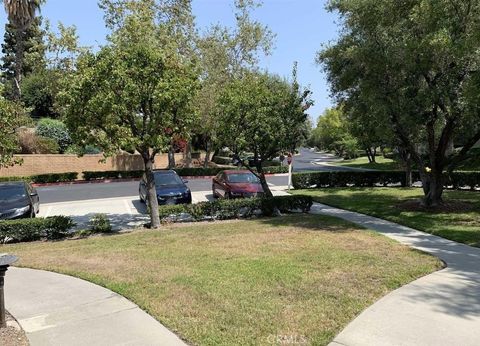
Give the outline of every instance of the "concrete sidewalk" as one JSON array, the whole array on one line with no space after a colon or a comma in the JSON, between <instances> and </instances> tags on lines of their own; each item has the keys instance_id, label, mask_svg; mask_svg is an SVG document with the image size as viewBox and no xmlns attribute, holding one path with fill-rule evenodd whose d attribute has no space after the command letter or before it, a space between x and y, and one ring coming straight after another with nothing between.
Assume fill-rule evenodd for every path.
<instances>
[{"instance_id":1,"label":"concrete sidewalk","mask_svg":"<svg viewBox=\"0 0 480 346\"><path fill-rule=\"evenodd\" d=\"M137 306L123 297L106 289L83 280L50 272L27 269L11 268L7 271L6 281L6 299L7 309L18 321L25 331L31 346L77 346L136 345L140 346L161 345L186 345L177 336L168 330L152 317L143 311Z\"/></svg>"},{"instance_id":2,"label":"concrete sidewalk","mask_svg":"<svg viewBox=\"0 0 480 346\"><path fill-rule=\"evenodd\" d=\"M374 304L362 313L339 334L331 345L354 346L358 345L379 346L417 345L428 346L450 345L475 346L480 345L480 249L461 244L380 219L319 204L315 204L312 209L312 213L338 217L378 232L403 244L439 257L447 264L447 268L419 279L394 291Z\"/></svg>"}]
</instances>

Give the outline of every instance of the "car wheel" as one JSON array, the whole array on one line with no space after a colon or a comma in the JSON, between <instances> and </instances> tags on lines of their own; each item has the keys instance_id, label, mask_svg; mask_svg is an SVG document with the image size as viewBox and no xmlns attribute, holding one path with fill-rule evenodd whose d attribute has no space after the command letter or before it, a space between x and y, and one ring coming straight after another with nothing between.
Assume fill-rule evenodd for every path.
<instances>
[{"instance_id":1,"label":"car wheel","mask_svg":"<svg viewBox=\"0 0 480 346\"><path fill-rule=\"evenodd\" d=\"M32 209L31 213L30 218L36 218L36 214L34 209L32 207Z\"/></svg>"},{"instance_id":2,"label":"car wheel","mask_svg":"<svg viewBox=\"0 0 480 346\"><path fill-rule=\"evenodd\" d=\"M213 197L214 199L218 199L218 195L213 187L212 186L212 191Z\"/></svg>"}]
</instances>

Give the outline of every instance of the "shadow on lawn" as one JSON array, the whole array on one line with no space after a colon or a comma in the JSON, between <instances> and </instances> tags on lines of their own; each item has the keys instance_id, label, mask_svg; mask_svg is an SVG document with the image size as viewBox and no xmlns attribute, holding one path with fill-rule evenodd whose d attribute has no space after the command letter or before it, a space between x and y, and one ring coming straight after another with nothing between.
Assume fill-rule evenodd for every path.
<instances>
[{"instance_id":1,"label":"shadow on lawn","mask_svg":"<svg viewBox=\"0 0 480 346\"><path fill-rule=\"evenodd\" d=\"M298 228L303 230L332 232L339 233L349 232L357 229L361 229L361 227L334 217L316 215L306 214L302 214L287 214L280 217L268 218L260 218L255 220L266 225L275 227Z\"/></svg>"}]
</instances>

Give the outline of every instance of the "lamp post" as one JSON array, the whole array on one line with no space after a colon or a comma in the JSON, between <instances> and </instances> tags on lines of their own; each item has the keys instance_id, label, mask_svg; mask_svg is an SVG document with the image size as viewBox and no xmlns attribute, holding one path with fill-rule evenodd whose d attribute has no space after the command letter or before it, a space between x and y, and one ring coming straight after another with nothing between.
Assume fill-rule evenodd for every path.
<instances>
[{"instance_id":1,"label":"lamp post","mask_svg":"<svg viewBox=\"0 0 480 346\"><path fill-rule=\"evenodd\" d=\"M6 313L5 309L4 288L4 280L5 274L9 266L18 260L16 256L5 254L0 254L0 328L6 328Z\"/></svg>"}]
</instances>

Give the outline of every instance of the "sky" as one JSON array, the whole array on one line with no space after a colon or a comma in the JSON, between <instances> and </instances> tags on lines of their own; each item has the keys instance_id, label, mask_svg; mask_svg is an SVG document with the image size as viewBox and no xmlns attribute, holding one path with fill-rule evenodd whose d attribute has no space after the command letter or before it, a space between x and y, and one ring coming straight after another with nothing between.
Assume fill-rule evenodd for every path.
<instances>
[{"instance_id":1,"label":"sky","mask_svg":"<svg viewBox=\"0 0 480 346\"><path fill-rule=\"evenodd\" d=\"M308 111L314 120L327 108L333 104L329 96L329 89L321 67L315 63L316 53L321 49L322 45L335 40L338 34L338 29L335 23L337 15L329 13L324 9L325 1L321 0L264 0L262 7L255 10L253 17L269 27L276 34L274 51L269 57L262 57L260 64L262 68L281 76L290 77L294 61L298 61L298 78L302 86L310 88L315 105ZM67 25L76 25L81 44L87 46L98 46L104 43L107 32L104 25L103 14L97 5L97 0L47 0L42 9L42 16L50 21L54 27L59 21ZM193 10L199 29L203 30L216 23L234 26L233 0L193 0ZM6 18L4 11L0 11L0 37L2 37Z\"/></svg>"}]
</instances>

